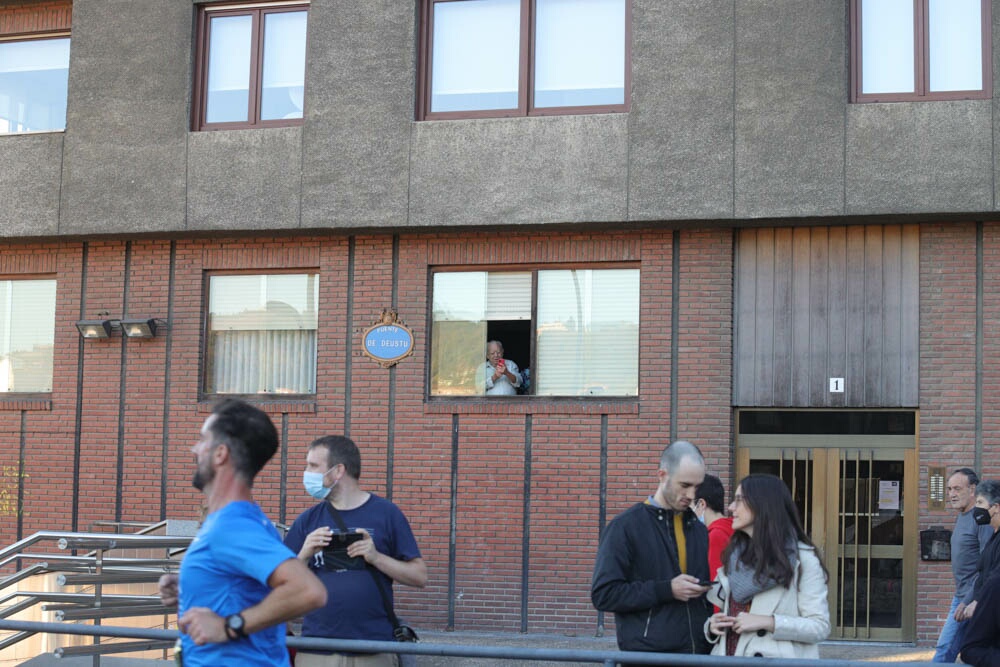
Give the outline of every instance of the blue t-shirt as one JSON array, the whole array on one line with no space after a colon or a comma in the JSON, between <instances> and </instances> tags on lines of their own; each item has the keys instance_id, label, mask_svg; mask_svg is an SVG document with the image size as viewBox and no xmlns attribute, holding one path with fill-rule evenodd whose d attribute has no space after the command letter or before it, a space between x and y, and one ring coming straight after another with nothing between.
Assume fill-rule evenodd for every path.
<instances>
[{"instance_id":1,"label":"blue t-shirt","mask_svg":"<svg viewBox=\"0 0 1000 667\"><path fill-rule=\"evenodd\" d=\"M386 614L380 594L368 569L333 569L327 566L320 550L309 563L309 567L326 586L328 596L327 605L306 615L303 622L303 636L392 641L393 627ZM410 526L403 512L392 502L373 494L358 508L339 512L349 531L362 527L370 533L378 551L399 560L408 561L421 556ZM297 554L303 545L307 535L318 528L325 526L337 533L341 532L323 501L306 511L296 519L285 537L285 545ZM392 602L392 580L374 568L375 575L382 578L384 589Z\"/></svg>"},{"instance_id":2,"label":"blue t-shirt","mask_svg":"<svg viewBox=\"0 0 1000 667\"><path fill-rule=\"evenodd\" d=\"M206 607L223 617L240 612L259 603L271 592L267 580L279 565L294 556L281 542L279 534L260 508L252 502L240 501L230 503L207 516L182 561L180 570L178 618L192 607ZM256 632L242 640L198 646L185 634L181 634L183 663L186 667L230 665L250 665L271 666L288 664L288 655L285 642L286 626L282 623Z\"/></svg>"}]
</instances>

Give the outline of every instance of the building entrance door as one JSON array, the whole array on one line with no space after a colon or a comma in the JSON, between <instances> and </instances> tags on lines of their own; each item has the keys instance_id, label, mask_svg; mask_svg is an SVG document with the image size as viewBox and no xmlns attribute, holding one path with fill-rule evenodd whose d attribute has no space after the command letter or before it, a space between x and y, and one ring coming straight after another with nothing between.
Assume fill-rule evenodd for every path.
<instances>
[{"instance_id":1,"label":"building entrance door","mask_svg":"<svg viewBox=\"0 0 1000 667\"><path fill-rule=\"evenodd\" d=\"M915 435L915 412L742 411L738 414L737 455L737 480L749 473L770 473L783 479L790 489L805 528L821 552L829 574L829 597L832 639L914 641L917 540L917 455Z\"/></svg>"}]
</instances>

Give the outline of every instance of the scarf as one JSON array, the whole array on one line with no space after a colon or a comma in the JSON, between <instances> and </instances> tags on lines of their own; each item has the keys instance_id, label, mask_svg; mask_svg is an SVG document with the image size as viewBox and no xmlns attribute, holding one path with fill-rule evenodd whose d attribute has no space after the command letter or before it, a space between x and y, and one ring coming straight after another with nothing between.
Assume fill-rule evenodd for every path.
<instances>
[{"instance_id":1,"label":"scarf","mask_svg":"<svg viewBox=\"0 0 1000 667\"><path fill-rule=\"evenodd\" d=\"M755 576L755 571L740 560L742 551L739 547L734 549L726 566L726 573L729 580L732 599L741 604L746 604L757 594L771 589L777 586L778 582L774 579L765 575ZM793 540L785 545L785 550L794 571L798 563L797 550L797 542Z\"/></svg>"}]
</instances>

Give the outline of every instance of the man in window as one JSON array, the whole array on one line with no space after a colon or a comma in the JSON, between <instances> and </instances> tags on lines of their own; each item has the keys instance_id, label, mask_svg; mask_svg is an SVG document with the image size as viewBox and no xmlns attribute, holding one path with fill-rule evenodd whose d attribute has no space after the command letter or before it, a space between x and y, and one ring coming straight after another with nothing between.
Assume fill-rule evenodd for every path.
<instances>
[{"instance_id":1,"label":"man in window","mask_svg":"<svg viewBox=\"0 0 1000 667\"><path fill-rule=\"evenodd\" d=\"M505 396L517 394L517 388L521 386L522 380L517 364L511 360L503 358L504 349L502 343L497 340L487 342L486 355L486 360L480 367L477 373L477 387L487 395Z\"/></svg>"}]
</instances>

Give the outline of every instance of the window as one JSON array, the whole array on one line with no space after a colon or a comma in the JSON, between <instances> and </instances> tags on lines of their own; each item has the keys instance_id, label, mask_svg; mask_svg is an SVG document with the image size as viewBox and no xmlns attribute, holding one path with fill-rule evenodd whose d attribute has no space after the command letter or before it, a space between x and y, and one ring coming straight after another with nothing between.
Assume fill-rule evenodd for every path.
<instances>
[{"instance_id":1,"label":"window","mask_svg":"<svg viewBox=\"0 0 1000 667\"><path fill-rule=\"evenodd\" d=\"M56 281L52 279L26 279L22 280L0 280L0 392L44 393L52 391L56 288Z\"/></svg>"},{"instance_id":2,"label":"window","mask_svg":"<svg viewBox=\"0 0 1000 667\"><path fill-rule=\"evenodd\" d=\"M422 53L421 118L489 117L626 111L629 97L629 46L630 0L423 0L422 27Z\"/></svg>"},{"instance_id":3,"label":"window","mask_svg":"<svg viewBox=\"0 0 1000 667\"><path fill-rule=\"evenodd\" d=\"M992 96L991 12L989 0L851 0L852 38L852 102L880 102L926 100L987 99Z\"/></svg>"},{"instance_id":4,"label":"window","mask_svg":"<svg viewBox=\"0 0 1000 667\"><path fill-rule=\"evenodd\" d=\"M65 129L69 63L70 40L69 36L47 36L43 38L0 40L0 133L19 133L49 131L61 131Z\"/></svg>"},{"instance_id":5,"label":"window","mask_svg":"<svg viewBox=\"0 0 1000 667\"><path fill-rule=\"evenodd\" d=\"M433 311L430 379L431 396L484 396L487 341L499 341L503 346L504 358L514 361L523 378L518 393L551 396L636 396L638 392L639 269L633 268L606 269L562 269L504 272L436 272L433 276Z\"/></svg>"},{"instance_id":6,"label":"window","mask_svg":"<svg viewBox=\"0 0 1000 667\"><path fill-rule=\"evenodd\" d=\"M313 272L258 275L213 275L209 277L208 300L206 366L204 391L208 394L315 394L316 383L318 275Z\"/></svg>"},{"instance_id":7,"label":"window","mask_svg":"<svg viewBox=\"0 0 1000 667\"><path fill-rule=\"evenodd\" d=\"M300 124L303 116L307 13L307 5L283 3L257 4L235 6L217 5L200 7L193 129L198 130L227 129Z\"/></svg>"}]
</instances>

